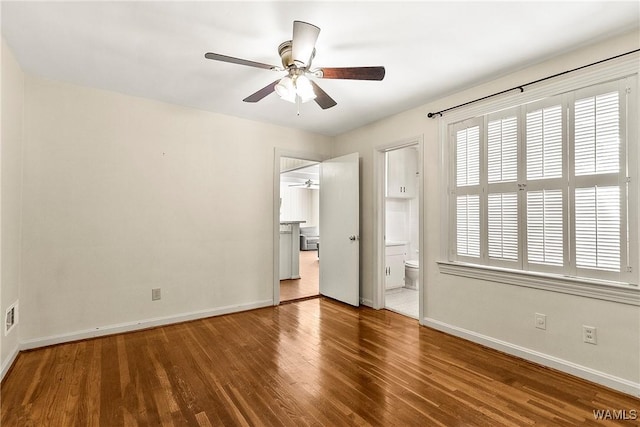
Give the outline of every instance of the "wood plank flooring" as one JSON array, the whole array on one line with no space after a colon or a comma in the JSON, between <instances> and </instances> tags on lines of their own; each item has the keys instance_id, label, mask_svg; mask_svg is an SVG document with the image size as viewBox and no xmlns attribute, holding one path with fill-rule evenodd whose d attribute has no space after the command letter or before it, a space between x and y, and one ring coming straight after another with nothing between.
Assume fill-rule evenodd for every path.
<instances>
[{"instance_id":1,"label":"wood plank flooring","mask_svg":"<svg viewBox=\"0 0 640 427\"><path fill-rule=\"evenodd\" d=\"M318 253L315 251L300 251L299 263L300 279L280 280L280 301L282 302L306 298L319 295L319 264Z\"/></svg>"},{"instance_id":2,"label":"wood plank flooring","mask_svg":"<svg viewBox=\"0 0 640 427\"><path fill-rule=\"evenodd\" d=\"M300 302L56 346L21 353L2 384L0 410L2 426L279 426L319 425L440 426L530 426L618 425L611 421L595 421L593 409L640 410L640 400L418 325L415 320L387 311L350 307L322 297ZM627 421L627 425L637 425L637 421Z\"/></svg>"}]
</instances>

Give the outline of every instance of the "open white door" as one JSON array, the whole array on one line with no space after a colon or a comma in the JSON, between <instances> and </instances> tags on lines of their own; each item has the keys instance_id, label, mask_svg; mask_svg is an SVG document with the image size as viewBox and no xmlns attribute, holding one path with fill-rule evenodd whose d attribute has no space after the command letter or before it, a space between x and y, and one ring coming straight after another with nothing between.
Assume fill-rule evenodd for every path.
<instances>
[{"instance_id":1,"label":"open white door","mask_svg":"<svg viewBox=\"0 0 640 427\"><path fill-rule=\"evenodd\" d=\"M320 178L320 258L319 281L320 294L355 306L359 306L359 153L354 153L322 162Z\"/></svg>"}]
</instances>

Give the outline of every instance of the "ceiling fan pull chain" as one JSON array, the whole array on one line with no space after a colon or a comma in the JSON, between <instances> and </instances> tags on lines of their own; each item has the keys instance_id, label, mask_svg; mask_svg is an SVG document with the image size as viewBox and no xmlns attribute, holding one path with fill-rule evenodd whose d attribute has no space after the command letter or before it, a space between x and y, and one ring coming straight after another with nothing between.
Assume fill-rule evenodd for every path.
<instances>
[{"instance_id":1,"label":"ceiling fan pull chain","mask_svg":"<svg viewBox=\"0 0 640 427\"><path fill-rule=\"evenodd\" d=\"M301 99L299 95L296 94L296 104L297 116L300 116L300 103Z\"/></svg>"}]
</instances>

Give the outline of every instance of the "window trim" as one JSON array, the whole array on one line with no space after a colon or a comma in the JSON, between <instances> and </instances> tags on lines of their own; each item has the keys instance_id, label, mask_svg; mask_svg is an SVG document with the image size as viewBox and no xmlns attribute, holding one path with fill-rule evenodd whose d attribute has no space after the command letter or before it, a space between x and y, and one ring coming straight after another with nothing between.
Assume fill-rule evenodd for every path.
<instances>
[{"instance_id":1,"label":"window trim","mask_svg":"<svg viewBox=\"0 0 640 427\"><path fill-rule=\"evenodd\" d=\"M636 306L640 306L640 286L618 282L586 278L580 278L547 273L508 269L491 266L449 261L438 261L439 273L500 283L510 285L514 285L555 292L592 298Z\"/></svg>"},{"instance_id":2,"label":"window trim","mask_svg":"<svg viewBox=\"0 0 640 427\"><path fill-rule=\"evenodd\" d=\"M441 215L441 245L439 267L440 273L485 280L507 284L522 286L640 306L640 289L637 284L607 280L575 277L559 274L512 269L486 264L470 264L465 260L451 261L455 256L454 234L449 213L455 189L451 187L454 173L449 133L452 124L501 111L561 94L629 77L635 101L627 111L628 117L635 117L640 99L638 92L638 76L637 63L640 55L629 56L604 63L533 86L527 91L473 104L448 113L439 118L439 135L441 151L441 179L447 190L442 192ZM638 177L636 164L633 160L638 158L637 148L628 142L638 138L638 123L628 123L624 120L619 124L627 129L627 161L630 167L629 176ZM628 203L626 209L631 223L631 233L628 241L638 242L638 230L639 226L638 207L633 203ZM630 246L627 256L635 262L632 282L637 282L638 272L638 253L640 244ZM632 182L629 189L636 201L640 200L637 182Z\"/></svg>"}]
</instances>

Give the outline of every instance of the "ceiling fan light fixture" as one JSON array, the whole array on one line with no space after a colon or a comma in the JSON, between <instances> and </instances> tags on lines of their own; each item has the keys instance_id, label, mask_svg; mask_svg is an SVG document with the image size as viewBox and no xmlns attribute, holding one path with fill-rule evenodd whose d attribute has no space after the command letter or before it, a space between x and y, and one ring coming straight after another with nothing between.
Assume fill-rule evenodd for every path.
<instances>
[{"instance_id":1,"label":"ceiling fan light fixture","mask_svg":"<svg viewBox=\"0 0 640 427\"><path fill-rule=\"evenodd\" d=\"M303 103L310 101L316 98L316 93L315 95L314 89L309 79L305 75L301 75L297 77L295 84L297 96L298 95Z\"/></svg>"},{"instance_id":2,"label":"ceiling fan light fixture","mask_svg":"<svg viewBox=\"0 0 640 427\"><path fill-rule=\"evenodd\" d=\"M299 97L299 100L303 103L310 101L316 98L316 95L313 87L309 79L305 75L299 74L301 75L285 76L275 85L275 90L281 99L293 103L295 103Z\"/></svg>"},{"instance_id":3,"label":"ceiling fan light fixture","mask_svg":"<svg viewBox=\"0 0 640 427\"><path fill-rule=\"evenodd\" d=\"M276 93L280 96L280 98L286 101L294 103L296 102L296 91L294 83L290 76L285 76L275 85L275 89Z\"/></svg>"}]
</instances>

